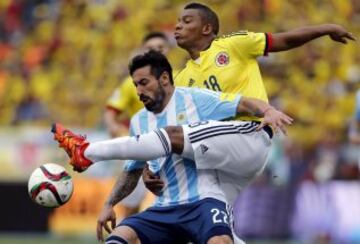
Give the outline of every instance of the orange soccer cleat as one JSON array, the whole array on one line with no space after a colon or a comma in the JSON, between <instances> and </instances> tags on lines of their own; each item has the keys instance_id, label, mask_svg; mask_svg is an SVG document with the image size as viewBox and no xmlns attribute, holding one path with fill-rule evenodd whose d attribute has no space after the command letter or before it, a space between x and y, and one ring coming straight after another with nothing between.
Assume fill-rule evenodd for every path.
<instances>
[{"instance_id":1,"label":"orange soccer cleat","mask_svg":"<svg viewBox=\"0 0 360 244\"><path fill-rule=\"evenodd\" d=\"M69 130L65 128L59 123L54 123L52 126L51 132L54 133L54 139L59 142L59 147L63 148L67 153L70 158L70 163L75 171L81 172L85 170L94 163L88 159L84 156L84 152L87 147L89 143L84 136L74 134Z\"/></svg>"}]
</instances>

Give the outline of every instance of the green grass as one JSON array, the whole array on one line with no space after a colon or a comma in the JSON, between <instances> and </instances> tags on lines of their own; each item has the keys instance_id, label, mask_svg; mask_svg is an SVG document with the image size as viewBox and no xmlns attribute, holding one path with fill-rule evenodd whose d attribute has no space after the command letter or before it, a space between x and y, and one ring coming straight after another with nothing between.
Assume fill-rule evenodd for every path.
<instances>
[{"instance_id":1,"label":"green grass","mask_svg":"<svg viewBox=\"0 0 360 244\"><path fill-rule=\"evenodd\" d=\"M25 244L23 243L30 244L99 244L99 242L92 236L62 236L46 235L42 235L26 234L20 233L18 234L0 234L0 244Z\"/></svg>"},{"instance_id":2,"label":"green grass","mask_svg":"<svg viewBox=\"0 0 360 244\"><path fill-rule=\"evenodd\" d=\"M97 244L101 243L96 240L95 236L65 236L45 235L25 234L21 233L17 234L0 234L0 244L25 244L23 243L30 244ZM297 243L292 241L276 240L252 240L250 241L246 241L246 244L292 244Z\"/></svg>"}]
</instances>

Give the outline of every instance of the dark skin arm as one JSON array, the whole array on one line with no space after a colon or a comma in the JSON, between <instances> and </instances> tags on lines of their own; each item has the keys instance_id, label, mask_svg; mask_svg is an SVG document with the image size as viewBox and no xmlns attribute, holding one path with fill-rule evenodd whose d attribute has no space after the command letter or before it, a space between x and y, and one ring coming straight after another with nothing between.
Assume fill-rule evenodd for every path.
<instances>
[{"instance_id":1,"label":"dark skin arm","mask_svg":"<svg viewBox=\"0 0 360 244\"><path fill-rule=\"evenodd\" d=\"M268 51L272 52L276 52L285 51L301 46L306 43L320 37L328 35L333 41L339 42L345 44L350 40L355 41L355 37L343 27L339 25L335 24L321 24L323 25L310 26L297 28L293 30L281 33L276 33L272 34L273 43L271 49Z\"/></svg>"},{"instance_id":2,"label":"dark skin arm","mask_svg":"<svg viewBox=\"0 0 360 244\"><path fill-rule=\"evenodd\" d=\"M152 173L147 166L147 167L144 168L142 177L147 189L148 189L154 194L158 196L162 190L164 186L164 182L160 179L160 177Z\"/></svg>"},{"instance_id":3,"label":"dark skin arm","mask_svg":"<svg viewBox=\"0 0 360 244\"><path fill-rule=\"evenodd\" d=\"M286 131L285 126L292 124L293 119L287 115L276 109L268 104L268 103L258 99L247 97L242 97L238 105L237 110L237 115L252 115L263 119L260 125L258 126L257 130L261 130L264 126L269 125L272 127L275 132L281 130L286 136Z\"/></svg>"}]
</instances>

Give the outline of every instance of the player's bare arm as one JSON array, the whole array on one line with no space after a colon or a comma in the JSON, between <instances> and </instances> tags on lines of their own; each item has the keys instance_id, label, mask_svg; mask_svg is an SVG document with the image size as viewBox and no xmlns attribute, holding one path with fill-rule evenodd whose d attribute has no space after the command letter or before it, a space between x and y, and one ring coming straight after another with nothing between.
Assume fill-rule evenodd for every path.
<instances>
[{"instance_id":1,"label":"player's bare arm","mask_svg":"<svg viewBox=\"0 0 360 244\"><path fill-rule=\"evenodd\" d=\"M343 26L335 24L324 24L320 25L302 27L286 32L280 33L276 33L272 34L272 40L273 40L271 49L268 51L275 52L284 51L298 47L308 42L320 37L328 35L333 41L339 42L345 44L350 40L355 41L355 37L347 30Z\"/></svg>"},{"instance_id":2,"label":"player's bare arm","mask_svg":"<svg viewBox=\"0 0 360 244\"><path fill-rule=\"evenodd\" d=\"M238 114L250 114L263 119L261 123L258 128L258 130L262 129L266 125L270 125L276 132L279 128L285 135L286 133L285 125L291 125L293 120L291 117L269 105L269 104L261 100L253 98L247 97L242 97L237 108Z\"/></svg>"},{"instance_id":3,"label":"player's bare arm","mask_svg":"<svg viewBox=\"0 0 360 244\"><path fill-rule=\"evenodd\" d=\"M97 239L103 241L103 228L109 233L111 233L111 229L115 229L116 223L116 216L113 207L123 199L129 195L135 188L142 173L142 169L138 169L127 172L123 172L118 178L113 188L109 197L105 203L97 222ZM111 224L111 228L107 225L109 221Z\"/></svg>"}]
</instances>

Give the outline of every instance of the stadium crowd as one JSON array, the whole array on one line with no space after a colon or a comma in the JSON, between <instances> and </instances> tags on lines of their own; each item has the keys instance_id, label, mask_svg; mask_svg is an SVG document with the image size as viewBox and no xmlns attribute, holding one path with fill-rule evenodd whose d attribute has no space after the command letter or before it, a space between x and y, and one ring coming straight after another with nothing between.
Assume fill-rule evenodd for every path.
<instances>
[{"instance_id":1,"label":"stadium crowd","mask_svg":"<svg viewBox=\"0 0 360 244\"><path fill-rule=\"evenodd\" d=\"M141 8L136 1L96 0L89 1L83 0L5 0L0 2L0 126L40 125L47 126L53 121L60 120L64 124L81 127L103 128L102 115L107 100L121 79L127 75L128 58L141 43L144 33L151 31L163 31L171 37L179 10L185 1L150 0L141 2ZM282 137L274 147L267 173L256 183L265 186L269 184L288 187L292 189L305 180L325 182L331 179L359 179L359 171L353 149L347 145L348 124L354 112L355 94L360 85L360 67L359 42L344 46L322 38L293 51L270 55L259 60L266 88L272 104L295 118L295 124L290 127L286 138ZM205 0L218 14L222 24L220 28L221 35L243 29L258 32L279 32L300 26L324 23L336 23L345 26L356 36L360 37L360 1L354 0L345 1L257 0ZM184 51L174 48L168 56L175 67L181 67L187 58ZM274 199L280 197L281 193L274 193Z\"/></svg>"}]
</instances>

